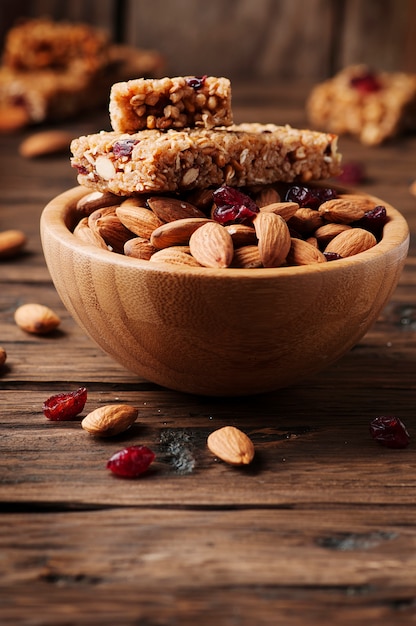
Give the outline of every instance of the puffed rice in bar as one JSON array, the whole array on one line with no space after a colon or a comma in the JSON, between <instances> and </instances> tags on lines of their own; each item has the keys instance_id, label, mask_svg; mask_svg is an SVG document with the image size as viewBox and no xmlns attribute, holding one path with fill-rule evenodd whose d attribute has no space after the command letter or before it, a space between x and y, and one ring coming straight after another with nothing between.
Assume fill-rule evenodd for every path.
<instances>
[{"instance_id":1,"label":"puffed rice in bar","mask_svg":"<svg viewBox=\"0 0 416 626\"><path fill-rule=\"evenodd\" d=\"M200 77L190 76L172 78L150 79L140 78L114 84L111 89L109 109L110 113L110 119L113 130L124 133L133 133L145 129L179 129L198 126L209 128L232 125L233 119L231 105L231 87L229 79L221 77L204 76Z\"/></svg>"},{"instance_id":2,"label":"puffed rice in bar","mask_svg":"<svg viewBox=\"0 0 416 626\"><path fill-rule=\"evenodd\" d=\"M212 129L189 129L185 131L169 130L164 132L157 130L145 130L132 135L103 131L99 133L74 139L71 145L72 156L71 165L78 170L78 183L100 191L108 191L120 195L132 195L146 191L161 192L198 189L225 184L239 186L325 179L339 174L341 157L337 149L337 135L270 124L245 123L228 127Z\"/></svg>"}]
</instances>

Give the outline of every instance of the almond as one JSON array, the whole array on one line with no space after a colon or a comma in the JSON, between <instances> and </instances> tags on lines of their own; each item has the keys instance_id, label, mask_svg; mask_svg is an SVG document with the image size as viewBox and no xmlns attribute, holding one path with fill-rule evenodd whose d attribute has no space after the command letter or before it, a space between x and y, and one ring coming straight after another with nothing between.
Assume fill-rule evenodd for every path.
<instances>
[{"instance_id":1,"label":"almond","mask_svg":"<svg viewBox=\"0 0 416 626\"><path fill-rule=\"evenodd\" d=\"M288 223L289 227L304 237L308 236L318 228L324 224L323 219L318 211L308 208L299 208L289 220Z\"/></svg>"},{"instance_id":2,"label":"almond","mask_svg":"<svg viewBox=\"0 0 416 626\"><path fill-rule=\"evenodd\" d=\"M287 256L287 263L290 265L307 265L309 264L326 262L326 259L322 252L309 242L296 238L292 238L291 243L290 250Z\"/></svg>"},{"instance_id":3,"label":"almond","mask_svg":"<svg viewBox=\"0 0 416 626\"><path fill-rule=\"evenodd\" d=\"M191 235L189 243L191 254L202 266L213 268L227 268L231 263L233 258L234 250L232 238L228 231L218 222L210 221L199 228Z\"/></svg>"},{"instance_id":4,"label":"almond","mask_svg":"<svg viewBox=\"0 0 416 626\"><path fill-rule=\"evenodd\" d=\"M233 267L240 268L249 269L262 267L262 262L260 256L259 249L257 245L246 245L235 249L233 259L231 266Z\"/></svg>"},{"instance_id":5,"label":"almond","mask_svg":"<svg viewBox=\"0 0 416 626\"><path fill-rule=\"evenodd\" d=\"M286 222L294 215L299 208L298 204L294 202L274 202L274 203L266 205L260 208L260 212L271 212L281 216Z\"/></svg>"},{"instance_id":6,"label":"almond","mask_svg":"<svg viewBox=\"0 0 416 626\"><path fill-rule=\"evenodd\" d=\"M19 149L20 155L26 158L34 158L62 152L69 152L69 148L73 137L69 132L62 130L50 130L46 131L41 131L31 135L21 142Z\"/></svg>"},{"instance_id":7,"label":"almond","mask_svg":"<svg viewBox=\"0 0 416 626\"><path fill-rule=\"evenodd\" d=\"M7 359L7 354L5 349L1 347L0 348L0 367L2 367L5 363Z\"/></svg>"},{"instance_id":8,"label":"almond","mask_svg":"<svg viewBox=\"0 0 416 626\"><path fill-rule=\"evenodd\" d=\"M245 433L233 426L225 426L213 432L208 436L207 445L210 451L216 456L222 460L232 465L247 465L253 460L255 451L254 446L251 440Z\"/></svg>"},{"instance_id":9,"label":"almond","mask_svg":"<svg viewBox=\"0 0 416 626\"><path fill-rule=\"evenodd\" d=\"M106 207L106 208L95 210L88 218L88 223L89 227L101 236L105 242L114 252L123 253L124 249L124 245L127 240L133 238L133 233L122 224L116 212L116 207Z\"/></svg>"},{"instance_id":10,"label":"almond","mask_svg":"<svg viewBox=\"0 0 416 626\"><path fill-rule=\"evenodd\" d=\"M149 209L139 206L133 206L123 202L119 207L116 208L116 215L124 226L133 233L144 238L149 239L153 231L157 228L162 225L162 221Z\"/></svg>"},{"instance_id":11,"label":"almond","mask_svg":"<svg viewBox=\"0 0 416 626\"><path fill-rule=\"evenodd\" d=\"M17 308L14 315L15 323L21 328L27 332L35 334L46 334L56 329L59 325L61 321L59 317L48 307L37 303L28 303Z\"/></svg>"},{"instance_id":12,"label":"almond","mask_svg":"<svg viewBox=\"0 0 416 626\"><path fill-rule=\"evenodd\" d=\"M86 416L81 423L82 428L93 435L105 437L115 436L125 431L132 426L138 416L138 409L124 404L118 404L114 405L107 405L97 408Z\"/></svg>"},{"instance_id":13,"label":"almond","mask_svg":"<svg viewBox=\"0 0 416 626\"><path fill-rule=\"evenodd\" d=\"M254 228L250 226L242 224L229 224L224 227L231 236L233 241L234 248L242 246L251 245L257 244L257 237Z\"/></svg>"},{"instance_id":14,"label":"almond","mask_svg":"<svg viewBox=\"0 0 416 626\"><path fill-rule=\"evenodd\" d=\"M321 226L313 233L321 247L325 248L328 243L336 236L342 232L353 229L350 225L344 224L329 223Z\"/></svg>"},{"instance_id":15,"label":"almond","mask_svg":"<svg viewBox=\"0 0 416 626\"><path fill-rule=\"evenodd\" d=\"M276 203L280 203L281 198L279 194L275 188L271 187L265 187L258 192L255 196L255 202L259 208Z\"/></svg>"},{"instance_id":16,"label":"almond","mask_svg":"<svg viewBox=\"0 0 416 626\"><path fill-rule=\"evenodd\" d=\"M159 262L177 265L182 265L194 267L201 267L200 263L189 253L189 247L185 246L173 246L156 251L150 258L150 262Z\"/></svg>"},{"instance_id":17,"label":"almond","mask_svg":"<svg viewBox=\"0 0 416 626\"><path fill-rule=\"evenodd\" d=\"M116 173L116 169L111 159L107 157L103 156L98 156L95 163L95 168L97 175L101 178L105 180L109 180L115 177Z\"/></svg>"},{"instance_id":18,"label":"almond","mask_svg":"<svg viewBox=\"0 0 416 626\"><path fill-rule=\"evenodd\" d=\"M205 217L192 217L179 219L163 224L155 229L151 234L150 239L151 243L157 248L160 249L175 245L187 245L192 234L201 226L211 220Z\"/></svg>"},{"instance_id":19,"label":"almond","mask_svg":"<svg viewBox=\"0 0 416 626\"><path fill-rule=\"evenodd\" d=\"M144 260L149 260L151 257L157 250L150 242L149 240L141 237L136 237L127 241L124 246L124 255Z\"/></svg>"},{"instance_id":20,"label":"almond","mask_svg":"<svg viewBox=\"0 0 416 626\"><path fill-rule=\"evenodd\" d=\"M325 251L338 254L342 257L347 257L352 256L371 248L377 243L375 236L367 230L359 228L353 228L348 231L342 232L329 242Z\"/></svg>"},{"instance_id":21,"label":"almond","mask_svg":"<svg viewBox=\"0 0 416 626\"><path fill-rule=\"evenodd\" d=\"M282 217L271 212L259 212L256 216L253 222L258 240L258 245L260 258L264 267L279 267L285 261L291 245L291 239L288 225Z\"/></svg>"},{"instance_id":22,"label":"almond","mask_svg":"<svg viewBox=\"0 0 416 626\"><path fill-rule=\"evenodd\" d=\"M110 192L106 192L94 191L84 196L77 202L76 207L77 212L85 216L89 216L94 211L101 208L120 204L120 197Z\"/></svg>"},{"instance_id":23,"label":"almond","mask_svg":"<svg viewBox=\"0 0 416 626\"><path fill-rule=\"evenodd\" d=\"M161 196L159 197L151 197L147 199L148 204L152 210L162 222L168 222L180 219L192 217L199 217L204 218L207 216L195 206L188 202L174 198L170 198Z\"/></svg>"},{"instance_id":24,"label":"almond","mask_svg":"<svg viewBox=\"0 0 416 626\"><path fill-rule=\"evenodd\" d=\"M349 224L362 218L367 211L374 207L374 203L371 204L369 209L369 203L367 198L359 196L352 200L350 195L349 197L339 198L327 201L321 204L318 211L322 218L329 222L333 222L345 224Z\"/></svg>"},{"instance_id":25,"label":"almond","mask_svg":"<svg viewBox=\"0 0 416 626\"><path fill-rule=\"evenodd\" d=\"M73 233L77 238L87 243L100 247L100 248L108 250L107 245L104 240L101 236L97 231L90 228L88 224L88 216L80 220L74 230Z\"/></svg>"},{"instance_id":26,"label":"almond","mask_svg":"<svg viewBox=\"0 0 416 626\"><path fill-rule=\"evenodd\" d=\"M17 253L25 246L27 240L25 234L21 231L12 229L0 232L0 258L6 258L14 256Z\"/></svg>"}]
</instances>

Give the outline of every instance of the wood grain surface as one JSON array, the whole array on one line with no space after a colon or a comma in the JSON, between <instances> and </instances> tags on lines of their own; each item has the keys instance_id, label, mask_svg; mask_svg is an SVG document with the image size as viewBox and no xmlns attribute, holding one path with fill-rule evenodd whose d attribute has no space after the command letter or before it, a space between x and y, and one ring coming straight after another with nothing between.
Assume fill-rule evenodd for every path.
<instances>
[{"instance_id":1,"label":"wood grain surface","mask_svg":"<svg viewBox=\"0 0 416 626\"><path fill-rule=\"evenodd\" d=\"M32 131L0 137L0 229L21 228L29 238L24 254L0 264L0 343L9 355L0 377L0 622L6 626L139 625L154 626L187 624L256 625L354 624L405 625L416 623L415 386L416 358L416 262L415 257L416 199L408 190L415 177L416 136L403 137L378 148L366 148L349 138L339 140L345 161L359 161L366 166L368 180L359 187L390 202L405 214L412 233L410 253L398 287L371 330L354 349L331 368L287 390L241 399L204 398L169 391L131 374L102 353L77 326L62 305L48 275L40 244L39 219L43 207L52 197L77 184L66 154L30 160L19 157L18 144ZM42 402L52 394L74 389L82 384L89 390L85 412L108 403L123 402L139 407L139 420L128 433L109 440L94 439L81 429L79 421L49 423L42 414ZM248 83L233 91L237 121L266 121L305 126L305 86L288 90ZM209 432L223 425L237 425L252 438L257 452L253 464L243 469L227 466L209 453L205 442ZM104 467L112 453L133 442L150 446L158 455L148 474L133 482L114 478ZM15 325L13 315L18 305L35 301L52 307L63 319L59 330L46 337L29 336ZM395 414L405 422L413 439L406 450L385 449L369 438L369 420L381 414ZM107 127L108 117L105 111L63 125L75 136Z\"/></svg>"}]
</instances>

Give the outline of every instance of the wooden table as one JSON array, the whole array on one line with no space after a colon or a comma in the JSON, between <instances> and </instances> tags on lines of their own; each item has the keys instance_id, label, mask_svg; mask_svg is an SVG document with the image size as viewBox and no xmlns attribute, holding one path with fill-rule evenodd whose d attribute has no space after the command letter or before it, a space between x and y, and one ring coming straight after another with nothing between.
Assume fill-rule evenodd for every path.
<instances>
[{"instance_id":1,"label":"wooden table","mask_svg":"<svg viewBox=\"0 0 416 626\"><path fill-rule=\"evenodd\" d=\"M237 399L195 397L163 389L124 370L96 347L65 311L52 284L44 262L38 230L42 207L55 195L77 184L66 154L31 161L18 156L18 144L30 131L1 137L0 176L1 183L0 230L19 227L29 236L25 254L0 263L0 342L9 356L0 378L0 523L0 623L5 626L132 625L220 624L229 626L273 624L416 624L416 455L414 441L406 450L387 450L369 437L369 421L380 414L394 414L401 418L415 438L416 348L416 260L414 243L397 290L372 329L348 355L324 372L291 388L262 396ZM360 187L394 204L408 219L412 232L416 231L416 198L409 193L409 184L416 178L415 135L378 148L364 148L351 138L340 139L344 161L357 160L367 165L368 181ZM139 407L139 421L127 434L110 440L93 439L75 422L49 423L42 414L42 402L53 394L83 386L89 390L85 412L107 403L124 402ZM306 89L244 85L234 89L235 121L266 121L306 126L303 103ZM232 423L248 433L256 446L255 462L243 470L218 462L206 448L206 439L211 430ZM104 466L112 453L133 442L149 445L158 457L149 474L135 481L116 479ZM51 306L62 318L60 330L45 338L26 334L14 324L14 309L30 301ZM105 111L63 125L76 136L109 127Z\"/></svg>"}]
</instances>

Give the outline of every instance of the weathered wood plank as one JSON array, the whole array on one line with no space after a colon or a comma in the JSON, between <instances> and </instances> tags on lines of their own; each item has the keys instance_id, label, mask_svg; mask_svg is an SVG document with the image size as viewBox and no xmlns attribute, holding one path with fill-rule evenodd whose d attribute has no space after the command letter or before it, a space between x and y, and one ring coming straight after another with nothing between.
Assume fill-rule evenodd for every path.
<instances>
[{"instance_id":1,"label":"weathered wood plank","mask_svg":"<svg viewBox=\"0 0 416 626\"><path fill-rule=\"evenodd\" d=\"M370 618L376 623L410 624L409 619L415 615L416 535L413 509L364 507L360 510L274 510L162 511L158 509L130 509L112 510L63 513L9 514L0 530L0 546L4 565L0 580L1 614L6 623L55 625L74 623L114 623L114 619L123 624L192 624L199 614L206 620L216 616L222 624L271 624L281 617L284 624L294 624L307 613L309 624L329 623L352 624L346 620ZM49 537L45 543L45 527Z\"/></svg>"}]
</instances>

